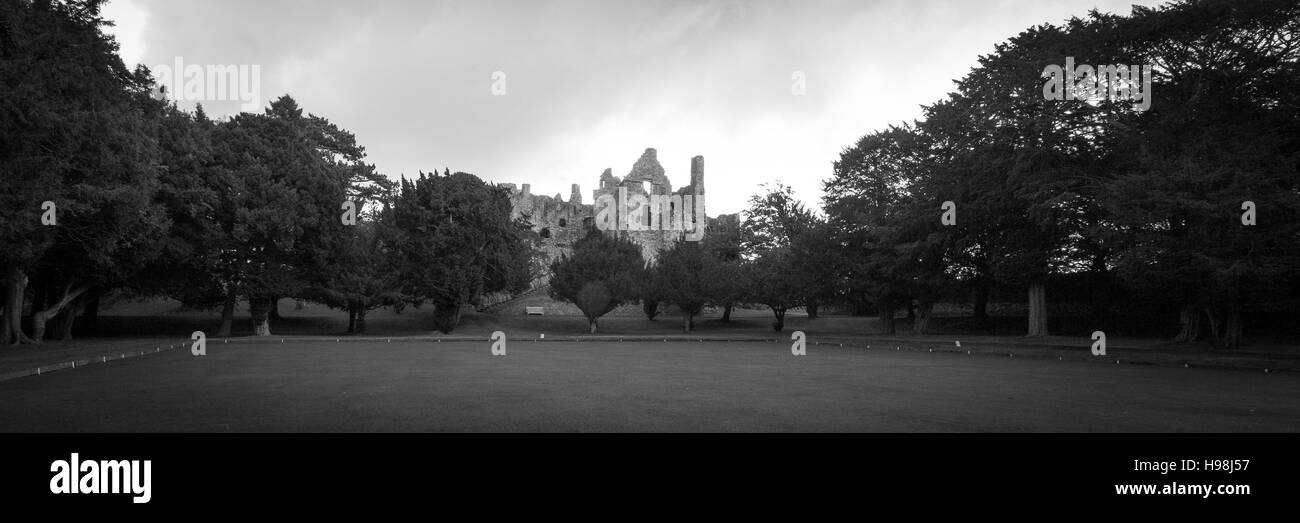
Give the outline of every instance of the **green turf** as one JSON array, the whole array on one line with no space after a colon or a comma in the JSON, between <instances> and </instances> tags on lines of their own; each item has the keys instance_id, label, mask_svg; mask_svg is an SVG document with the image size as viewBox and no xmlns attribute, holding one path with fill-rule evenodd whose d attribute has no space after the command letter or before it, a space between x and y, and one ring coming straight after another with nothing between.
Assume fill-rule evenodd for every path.
<instances>
[{"instance_id":1,"label":"green turf","mask_svg":"<svg viewBox=\"0 0 1300 523\"><path fill-rule=\"evenodd\" d=\"M1300 379L1297 375L914 352L901 352L808 346L808 356L794 357L781 343L599 342L510 342L506 357L491 356L488 342L344 342L212 344L205 358L174 351L0 383L0 431L900 431L1134 431L1251 432L1300 430Z\"/></svg>"}]
</instances>

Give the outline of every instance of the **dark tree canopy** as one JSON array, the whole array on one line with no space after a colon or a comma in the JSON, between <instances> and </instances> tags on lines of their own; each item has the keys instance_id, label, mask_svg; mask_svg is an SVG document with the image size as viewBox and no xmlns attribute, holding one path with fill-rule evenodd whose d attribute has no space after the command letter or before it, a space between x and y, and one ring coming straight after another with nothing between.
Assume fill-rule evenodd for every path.
<instances>
[{"instance_id":1,"label":"dark tree canopy","mask_svg":"<svg viewBox=\"0 0 1300 523\"><path fill-rule=\"evenodd\" d=\"M401 292L415 306L431 302L435 312L435 328L445 333L455 328L463 308L487 293L524 290L529 282L530 252L520 233L526 228L525 223L511 220L511 208L506 189L486 183L472 174L447 171L443 173L422 173L413 180L402 180L392 208L393 246L402 285Z\"/></svg>"},{"instance_id":2,"label":"dark tree canopy","mask_svg":"<svg viewBox=\"0 0 1300 523\"><path fill-rule=\"evenodd\" d=\"M596 333L597 319L622 305L633 302L640 298L641 286L646 264L639 245L628 239L601 231L593 227L589 229L586 236L574 243L572 254L563 256L552 264L549 293L552 298L574 303L588 319L591 333Z\"/></svg>"}]
</instances>

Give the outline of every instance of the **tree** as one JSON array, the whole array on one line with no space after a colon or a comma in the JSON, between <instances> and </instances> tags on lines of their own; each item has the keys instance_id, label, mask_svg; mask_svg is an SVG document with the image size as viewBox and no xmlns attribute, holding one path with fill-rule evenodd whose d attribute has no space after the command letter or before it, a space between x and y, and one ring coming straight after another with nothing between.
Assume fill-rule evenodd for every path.
<instances>
[{"instance_id":1,"label":"tree","mask_svg":"<svg viewBox=\"0 0 1300 523\"><path fill-rule=\"evenodd\" d=\"M909 300L908 225L918 218L907 212L917 204L909 188L922 176L921 167L928 146L914 126L903 125L863 136L854 146L843 151L839 160L833 164L834 175L824 183L826 213L840 257L835 261L844 280L843 287L850 300L871 304L879 315L879 334L895 333L894 313L900 305Z\"/></svg>"},{"instance_id":2,"label":"tree","mask_svg":"<svg viewBox=\"0 0 1300 523\"><path fill-rule=\"evenodd\" d=\"M207 162L196 170L197 175L181 174L169 190L171 214L184 225L174 233L191 256L173 271L180 276L169 289L185 301L222 302L223 310L218 336L229 335L235 302L241 296L248 300L255 335L270 335L270 313L274 300L284 297L302 296L319 287L330 272L327 261L346 231L340 219L342 202L351 198L364 205L364 197L383 187L384 179L364 162L364 150L357 145L352 134L315 115L306 114L287 94L272 102L262 114L242 113L200 132L209 148ZM201 129L208 127L205 117L195 117L195 124Z\"/></svg>"},{"instance_id":3,"label":"tree","mask_svg":"<svg viewBox=\"0 0 1300 523\"><path fill-rule=\"evenodd\" d=\"M48 320L75 309L79 298L97 286L114 284L133 273L151 253L147 240L164 224L149 203L156 186L154 121L161 104L149 98L151 80L145 68L129 70L116 54L118 44L101 29L108 23L100 16L101 1L33 2L0 2L0 18L6 21L0 75L6 93L0 100L0 199L0 239L5 245L0 262L5 287L0 337L2 343L40 341ZM24 334L20 321L29 280L37 284L33 299L33 337ZM48 226L42 219L47 212L58 221Z\"/></svg>"},{"instance_id":4,"label":"tree","mask_svg":"<svg viewBox=\"0 0 1300 523\"><path fill-rule=\"evenodd\" d=\"M661 305L666 301L666 295L662 284L659 280L659 272L656 264L652 263L643 268L643 273L640 278L640 300L642 304L643 310L646 315L648 320L653 321L659 313Z\"/></svg>"},{"instance_id":5,"label":"tree","mask_svg":"<svg viewBox=\"0 0 1300 523\"><path fill-rule=\"evenodd\" d=\"M1123 27L1133 49L1160 72L1154 89L1162 98L1124 129L1119 155L1124 160L1114 181L1106 187L1105 204L1121 233L1116 265L1125 283L1141 292L1169 299L1179 311L1183 326L1174 339L1188 342L1200 338L1203 326L1208 326L1211 343L1220 348L1237 348L1243 341L1245 316L1255 305L1293 298L1300 269L1300 109L1300 97L1293 86L1300 82L1300 6L1288 1L1234 2L1210 0L1172 4L1155 8L1137 8ZM1244 225L1242 215L1248 200L1259 216L1253 225Z\"/></svg>"},{"instance_id":6,"label":"tree","mask_svg":"<svg viewBox=\"0 0 1300 523\"><path fill-rule=\"evenodd\" d=\"M820 306L835 298L841 266L840 259L834 254L839 248L834 229L828 221L812 214L808 219L804 227L790 239L790 247L794 255L795 266L793 269L803 282L804 295L803 305L810 320L818 317Z\"/></svg>"},{"instance_id":7,"label":"tree","mask_svg":"<svg viewBox=\"0 0 1300 523\"><path fill-rule=\"evenodd\" d=\"M381 229L384 225L374 220L365 220L341 235L327 263L328 271L321 285L313 288L312 295L319 301L331 307L347 311L349 319L347 333L366 334L366 316L369 311L384 306L400 306L404 301L400 291L401 285L392 266L393 248Z\"/></svg>"},{"instance_id":8,"label":"tree","mask_svg":"<svg viewBox=\"0 0 1300 523\"><path fill-rule=\"evenodd\" d=\"M771 186L764 186L764 192L752 196L739 234L743 255L750 260L761 258L770 251L781 250L780 259L786 270L785 277L792 280L803 295L796 301L807 309L810 318L815 318L819 304L832 297L836 282L835 258L826 249L834 247L829 224L805 207L795 196L791 188L778 182Z\"/></svg>"},{"instance_id":9,"label":"tree","mask_svg":"<svg viewBox=\"0 0 1300 523\"><path fill-rule=\"evenodd\" d=\"M155 239L161 252L137 276L126 283L126 290L140 296L168 296L191 308L204 309L226 306L218 336L229 336L234 300L225 290L229 277L221 248L229 243L227 229L220 219L224 192L238 192L240 181L227 170L216 168L214 157L213 135L216 124L208 118L201 105L191 114L171 104L164 108L158 128L160 185L153 201L165 215L169 228Z\"/></svg>"},{"instance_id":10,"label":"tree","mask_svg":"<svg viewBox=\"0 0 1300 523\"><path fill-rule=\"evenodd\" d=\"M755 259L747 261L741 269L750 288L744 300L768 306L774 315L773 329L778 332L783 331L785 316L789 309L803 305L806 298L806 293L799 280L793 276L797 262L792 251L787 245L764 250Z\"/></svg>"},{"instance_id":11,"label":"tree","mask_svg":"<svg viewBox=\"0 0 1300 523\"><path fill-rule=\"evenodd\" d=\"M549 293L552 298L574 303L589 321L589 331L594 335L597 331L597 319L622 305L636 300L642 289L638 278L644 274L646 264L639 245L629 239L605 233L592 226L585 237L574 243L572 253L564 255L552 264Z\"/></svg>"},{"instance_id":12,"label":"tree","mask_svg":"<svg viewBox=\"0 0 1300 523\"><path fill-rule=\"evenodd\" d=\"M727 297L725 263L713 256L701 242L691 241L678 241L660 252L655 268L656 276L653 283L660 286L665 301L675 304L682 312L684 333L690 333L693 326L693 320L706 304L719 302Z\"/></svg>"},{"instance_id":13,"label":"tree","mask_svg":"<svg viewBox=\"0 0 1300 523\"><path fill-rule=\"evenodd\" d=\"M722 322L729 322L732 311L736 303L742 299L747 291L747 286L740 268L743 260L745 242L739 214L731 214L710 218L706 234L702 241L705 249L714 259L722 263L720 280L715 303L723 307Z\"/></svg>"},{"instance_id":14,"label":"tree","mask_svg":"<svg viewBox=\"0 0 1300 523\"><path fill-rule=\"evenodd\" d=\"M404 299L417 307L425 303L433 303L435 315L435 328L444 333L450 332L458 325L462 308L489 293L505 291L520 292L529 284L530 249L523 239L526 222L510 219L511 208L507 189L484 182L472 174L445 170L444 174L422 172L413 180L402 179L392 207L393 253Z\"/></svg>"}]
</instances>

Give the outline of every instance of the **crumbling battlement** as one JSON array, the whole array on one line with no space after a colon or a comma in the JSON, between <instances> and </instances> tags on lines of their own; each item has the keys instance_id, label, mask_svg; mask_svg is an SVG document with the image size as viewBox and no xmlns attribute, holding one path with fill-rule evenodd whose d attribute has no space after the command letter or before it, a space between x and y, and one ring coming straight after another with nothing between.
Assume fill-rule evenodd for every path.
<instances>
[{"instance_id":1,"label":"crumbling battlement","mask_svg":"<svg viewBox=\"0 0 1300 523\"><path fill-rule=\"evenodd\" d=\"M518 188L513 184L500 184L509 189L512 208L511 218L526 217L541 237L547 263L571 251L572 245L586 234L587 228L593 226L595 217L592 204L584 204L579 185L573 184L567 202L558 194L553 196L532 195L529 183ZM597 188L591 192L593 204L603 196L618 197L619 189L623 187L628 195L690 195L702 201L704 193L703 156L697 156L690 160L690 184L673 191L671 183L657 157L657 150L648 147L626 176L619 178L608 168L600 175ZM644 257L649 261L656 259L660 249L684 238L684 231L668 230L610 231L606 233L623 235L641 245ZM698 206L703 216L703 203Z\"/></svg>"}]
</instances>

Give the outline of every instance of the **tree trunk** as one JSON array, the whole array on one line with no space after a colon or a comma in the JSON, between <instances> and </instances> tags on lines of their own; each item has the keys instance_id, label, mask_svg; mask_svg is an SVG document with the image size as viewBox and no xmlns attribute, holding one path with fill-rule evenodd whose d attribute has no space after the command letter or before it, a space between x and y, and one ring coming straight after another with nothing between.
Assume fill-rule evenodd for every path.
<instances>
[{"instance_id":1,"label":"tree trunk","mask_svg":"<svg viewBox=\"0 0 1300 523\"><path fill-rule=\"evenodd\" d=\"M692 318L693 314L685 310L682 311L683 325L683 331L688 334L691 332Z\"/></svg>"},{"instance_id":2,"label":"tree trunk","mask_svg":"<svg viewBox=\"0 0 1300 523\"><path fill-rule=\"evenodd\" d=\"M31 289L31 293L32 297L30 310L34 312L46 309L47 297L48 293L46 277L39 272L37 272L35 277L29 280L28 285Z\"/></svg>"},{"instance_id":3,"label":"tree trunk","mask_svg":"<svg viewBox=\"0 0 1300 523\"><path fill-rule=\"evenodd\" d=\"M589 318L589 334L597 334L597 320L594 318Z\"/></svg>"},{"instance_id":4,"label":"tree trunk","mask_svg":"<svg viewBox=\"0 0 1300 523\"><path fill-rule=\"evenodd\" d=\"M926 299L921 299L917 311L917 315L913 323L913 334L928 334L931 315L934 304L932 300Z\"/></svg>"},{"instance_id":5,"label":"tree trunk","mask_svg":"<svg viewBox=\"0 0 1300 523\"><path fill-rule=\"evenodd\" d=\"M1223 346L1227 349L1234 350L1240 348L1243 328L1242 324L1241 309L1240 305L1236 303L1230 303L1227 307Z\"/></svg>"},{"instance_id":6,"label":"tree trunk","mask_svg":"<svg viewBox=\"0 0 1300 523\"><path fill-rule=\"evenodd\" d=\"M1030 337L1042 337L1049 336L1046 306L1045 293L1045 284L1041 282L1030 283L1028 290L1028 331L1027 335Z\"/></svg>"},{"instance_id":7,"label":"tree trunk","mask_svg":"<svg viewBox=\"0 0 1300 523\"><path fill-rule=\"evenodd\" d=\"M269 314L271 306L270 301L265 298L260 298L254 299L250 298L249 303L249 312L253 327L253 336L271 336L269 321Z\"/></svg>"},{"instance_id":8,"label":"tree trunk","mask_svg":"<svg viewBox=\"0 0 1300 523\"><path fill-rule=\"evenodd\" d=\"M1216 304L1204 308L1205 314L1209 324L1211 340L1215 348L1223 348L1223 322L1221 318L1221 312Z\"/></svg>"},{"instance_id":9,"label":"tree trunk","mask_svg":"<svg viewBox=\"0 0 1300 523\"><path fill-rule=\"evenodd\" d=\"M655 317L657 316L659 307L659 303L655 301L643 301L643 310L647 316L650 321L654 321Z\"/></svg>"},{"instance_id":10,"label":"tree trunk","mask_svg":"<svg viewBox=\"0 0 1300 523\"><path fill-rule=\"evenodd\" d=\"M21 324L22 317L25 287L28 279L21 269L15 267L9 269L5 277L4 316L3 320L6 326L7 335L0 343L15 345L22 343L33 343L32 339L25 335Z\"/></svg>"},{"instance_id":11,"label":"tree trunk","mask_svg":"<svg viewBox=\"0 0 1300 523\"><path fill-rule=\"evenodd\" d=\"M217 334L218 337L226 337L230 336L232 330L234 311L236 296L231 292L226 298L222 311L222 319Z\"/></svg>"},{"instance_id":12,"label":"tree trunk","mask_svg":"<svg viewBox=\"0 0 1300 523\"><path fill-rule=\"evenodd\" d=\"M60 340L69 341L73 339L72 330L82 304L79 299L64 310L55 318L56 322L55 338Z\"/></svg>"},{"instance_id":13,"label":"tree trunk","mask_svg":"<svg viewBox=\"0 0 1300 523\"><path fill-rule=\"evenodd\" d=\"M270 299L269 306L269 319L278 321L283 318L279 315L278 306L280 300L277 296Z\"/></svg>"},{"instance_id":14,"label":"tree trunk","mask_svg":"<svg viewBox=\"0 0 1300 523\"><path fill-rule=\"evenodd\" d=\"M721 319L722 322L730 322L730 316L734 306L733 304L728 303L724 308L724 313Z\"/></svg>"},{"instance_id":15,"label":"tree trunk","mask_svg":"<svg viewBox=\"0 0 1300 523\"><path fill-rule=\"evenodd\" d=\"M881 300L878 304L879 333L885 335L891 335L896 333L894 314L894 310L888 298Z\"/></svg>"},{"instance_id":16,"label":"tree trunk","mask_svg":"<svg viewBox=\"0 0 1300 523\"><path fill-rule=\"evenodd\" d=\"M809 301L808 305L805 307L808 319L815 319L818 317L819 309L819 304L813 301Z\"/></svg>"},{"instance_id":17,"label":"tree trunk","mask_svg":"<svg viewBox=\"0 0 1300 523\"><path fill-rule=\"evenodd\" d=\"M78 313L76 309L67 309L56 321L57 328L56 335L57 339L65 341L69 341L73 339L73 329Z\"/></svg>"},{"instance_id":18,"label":"tree trunk","mask_svg":"<svg viewBox=\"0 0 1300 523\"><path fill-rule=\"evenodd\" d=\"M37 342L43 341L47 322L56 316L71 304L79 296L88 290L90 287L82 287L74 290L70 282L64 289L63 294L60 298L44 310L34 311L32 318L32 338Z\"/></svg>"},{"instance_id":19,"label":"tree trunk","mask_svg":"<svg viewBox=\"0 0 1300 523\"><path fill-rule=\"evenodd\" d=\"M916 319L916 307L915 303L912 299L908 299L907 306L907 319Z\"/></svg>"},{"instance_id":20,"label":"tree trunk","mask_svg":"<svg viewBox=\"0 0 1300 523\"><path fill-rule=\"evenodd\" d=\"M1181 327L1179 332L1175 337L1173 341L1178 342L1192 342L1197 341L1200 337L1201 323L1199 307L1194 304L1186 304L1181 308L1180 315L1180 319Z\"/></svg>"},{"instance_id":21,"label":"tree trunk","mask_svg":"<svg viewBox=\"0 0 1300 523\"><path fill-rule=\"evenodd\" d=\"M356 319L355 332L358 334L366 334L366 318L367 310L363 307L358 310L356 315Z\"/></svg>"},{"instance_id":22,"label":"tree trunk","mask_svg":"<svg viewBox=\"0 0 1300 523\"><path fill-rule=\"evenodd\" d=\"M349 315L347 330L345 331L349 334L352 334L356 332L356 327L357 311L353 306L349 305L348 310L348 317Z\"/></svg>"}]
</instances>

